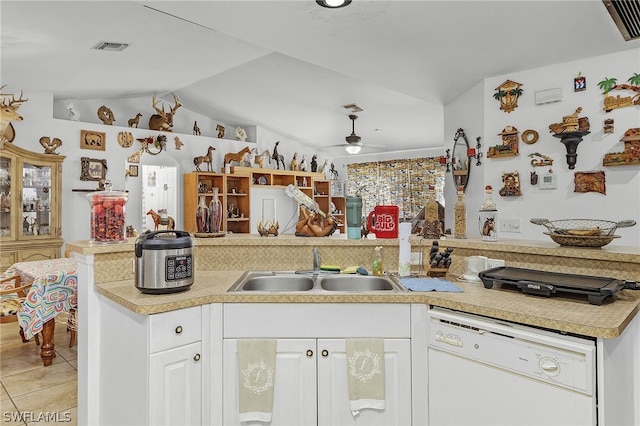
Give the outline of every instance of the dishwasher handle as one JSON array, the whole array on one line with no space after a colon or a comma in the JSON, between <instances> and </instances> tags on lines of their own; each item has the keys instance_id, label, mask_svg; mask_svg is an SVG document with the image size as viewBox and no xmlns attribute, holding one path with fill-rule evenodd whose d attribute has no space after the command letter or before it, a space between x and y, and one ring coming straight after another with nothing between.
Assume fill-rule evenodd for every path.
<instances>
[{"instance_id":1,"label":"dishwasher handle","mask_svg":"<svg viewBox=\"0 0 640 426\"><path fill-rule=\"evenodd\" d=\"M555 287L550 284L543 283L532 281L522 280L518 281L518 285L523 293L545 296L549 297L552 294L556 292Z\"/></svg>"}]
</instances>

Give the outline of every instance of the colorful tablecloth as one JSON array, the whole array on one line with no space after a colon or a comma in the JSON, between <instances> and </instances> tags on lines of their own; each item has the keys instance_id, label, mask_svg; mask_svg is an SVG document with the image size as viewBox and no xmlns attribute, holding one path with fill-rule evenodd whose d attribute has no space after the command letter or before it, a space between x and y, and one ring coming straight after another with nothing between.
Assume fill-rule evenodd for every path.
<instances>
[{"instance_id":1,"label":"colorful tablecloth","mask_svg":"<svg viewBox=\"0 0 640 426\"><path fill-rule=\"evenodd\" d=\"M4 274L19 274L24 284L33 283L26 297L23 308L18 315L18 321L24 332L25 338L30 339L42 330L44 323L54 318L61 313L77 307L77 266L75 260L67 258L38 261L14 263Z\"/></svg>"}]
</instances>

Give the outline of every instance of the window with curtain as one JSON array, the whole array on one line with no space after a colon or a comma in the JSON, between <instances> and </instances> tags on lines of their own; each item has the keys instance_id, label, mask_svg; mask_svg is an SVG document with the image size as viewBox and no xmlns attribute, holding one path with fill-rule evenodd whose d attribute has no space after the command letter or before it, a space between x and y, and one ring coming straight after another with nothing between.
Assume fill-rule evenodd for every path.
<instances>
[{"instance_id":1,"label":"window with curtain","mask_svg":"<svg viewBox=\"0 0 640 426\"><path fill-rule=\"evenodd\" d=\"M445 168L439 163L439 157L419 158L399 160L393 160L351 164L347 165L347 195L354 195L359 189L363 200L363 215L368 215L376 205L398 205L400 212L400 221L407 221L416 216L425 205L429 184L434 186L437 201L444 206L443 188L444 184Z\"/></svg>"}]
</instances>

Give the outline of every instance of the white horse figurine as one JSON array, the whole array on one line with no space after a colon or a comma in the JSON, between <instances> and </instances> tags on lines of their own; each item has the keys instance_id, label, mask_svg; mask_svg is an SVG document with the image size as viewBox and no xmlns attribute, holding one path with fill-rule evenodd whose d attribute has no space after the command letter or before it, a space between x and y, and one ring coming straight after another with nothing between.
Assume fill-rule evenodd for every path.
<instances>
[{"instance_id":1,"label":"white horse figurine","mask_svg":"<svg viewBox=\"0 0 640 426\"><path fill-rule=\"evenodd\" d=\"M257 154L258 156L258 152L257 148L252 148L250 152L246 153L243 157L241 162L240 165L246 167L255 167L255 161Z\"/></svg>"},{"instance_id":2,"label":"white horse figurine","mask_svg":"<svg viewBox=\"0 0 640 426\"><path fill-rule=\"evenodd\" d=\"M255 159L255 163L259 168L263 168L264 166L265 160L268 160L269 164L271 164L271 155L270 151L267 149L260 154L256 155Z\"/></svg>"},{"instance_id":3,"label":"white horse figurine","mask_svg":"<svg viewBox=\"0 0 640 426\"><path fill-rule=\"evenodd\" d=\"M306 159L304 154L303 153L299 166L299 171L306 172L307 170L307 164Z\"/></svg>"},{"instance_id":4,"label":"white horse figurine","mask_svg":"<svg viewBox=\"0 0 640 426\"><path fill-rule=\"evenodd\" d=\"M325 159L323 164L318 168L318 172L321 173L325 173L328 164L328 160L326 159Z\"/></svg>"}]
</instances>

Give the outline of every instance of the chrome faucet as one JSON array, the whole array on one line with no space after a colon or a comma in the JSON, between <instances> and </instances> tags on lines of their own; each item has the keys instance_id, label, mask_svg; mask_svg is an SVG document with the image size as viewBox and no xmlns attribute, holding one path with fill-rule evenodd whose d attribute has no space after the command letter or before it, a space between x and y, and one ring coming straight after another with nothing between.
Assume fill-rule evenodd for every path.
<instances>
[{"instance_id":1,"label":"chrome faucet","mask_svg":"<svg viewBox=\"0 0 640 426\"><path fill-rule=\"evenodd\" d=\"M320 256L319 249L314 247L313 250L313 271L315 272L319 272L321 267L321 260Z\"/></svg>"}]
</instances>

